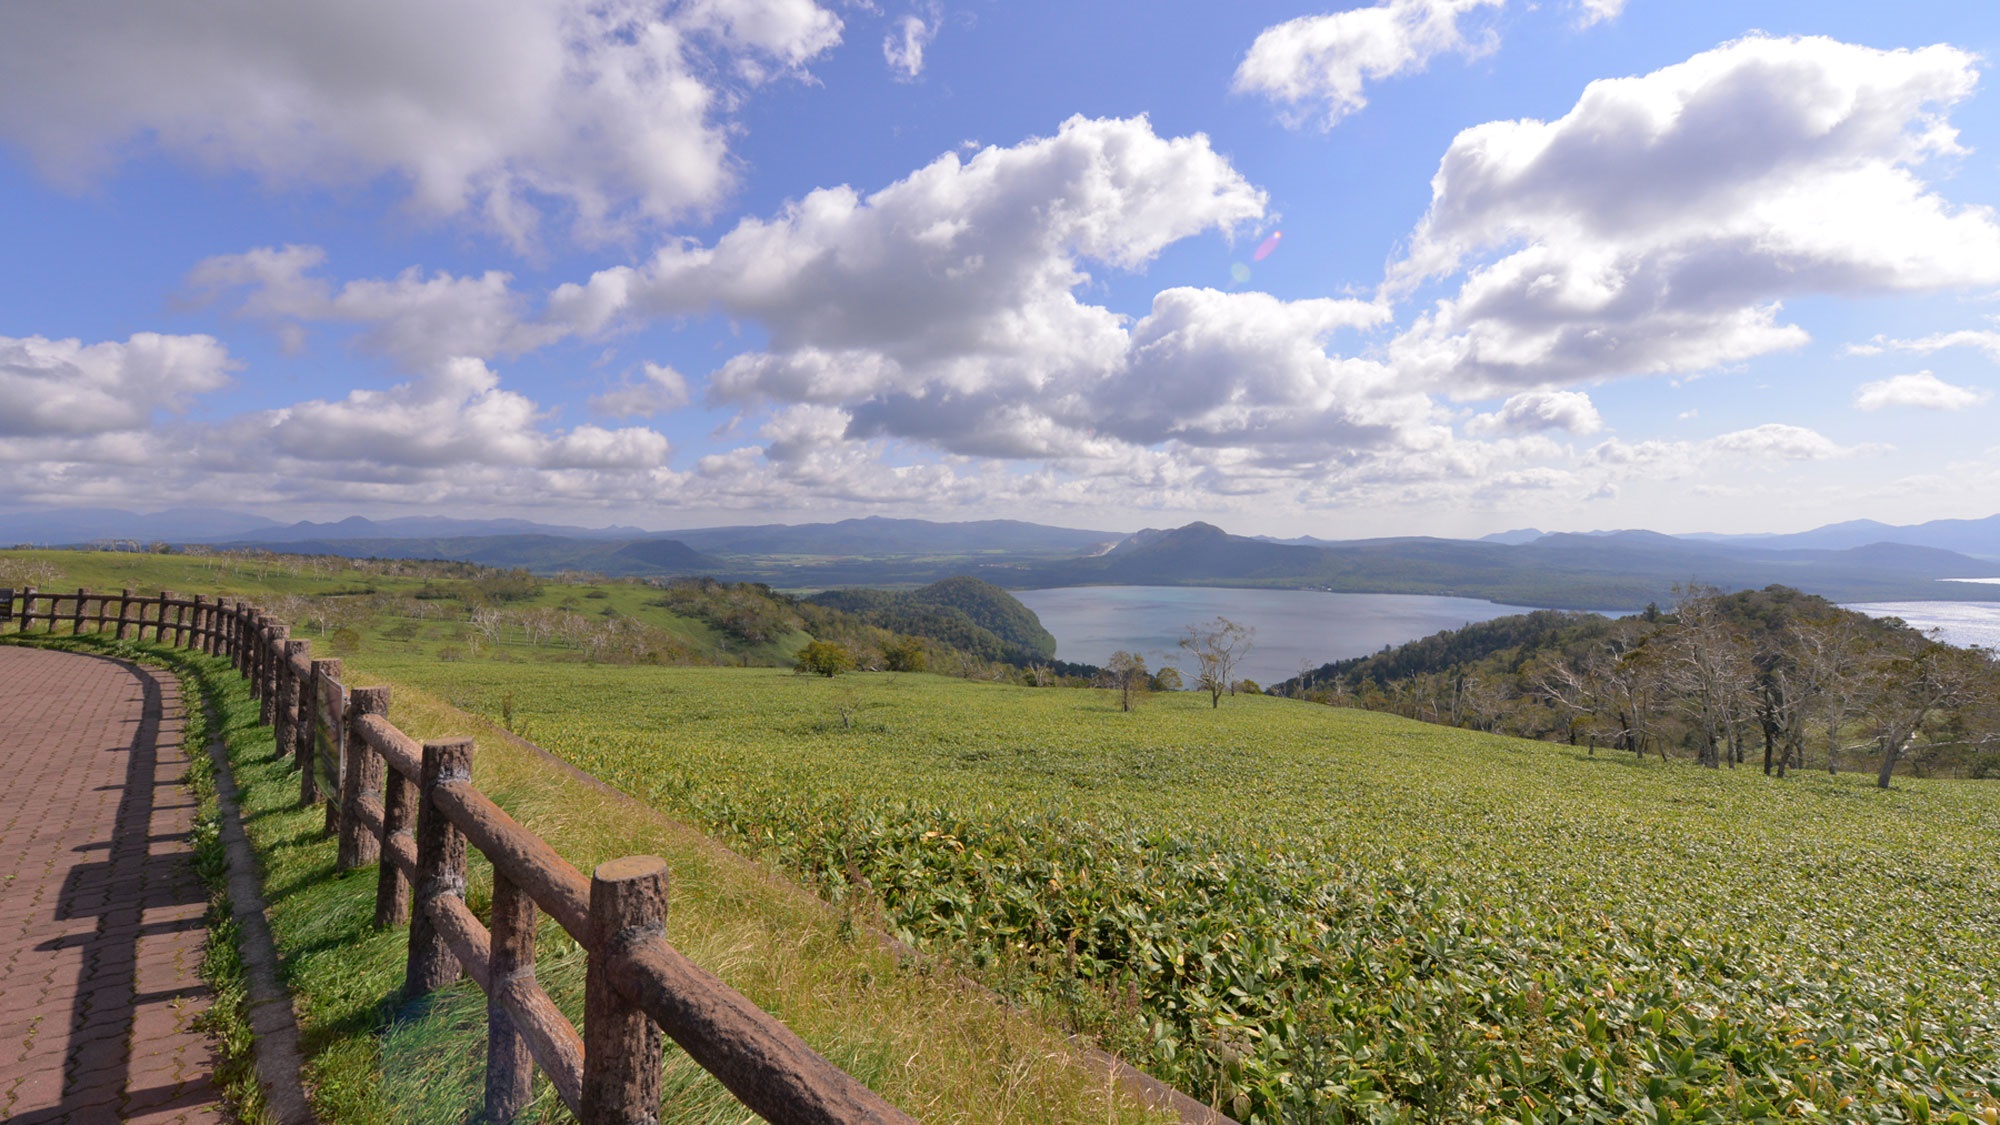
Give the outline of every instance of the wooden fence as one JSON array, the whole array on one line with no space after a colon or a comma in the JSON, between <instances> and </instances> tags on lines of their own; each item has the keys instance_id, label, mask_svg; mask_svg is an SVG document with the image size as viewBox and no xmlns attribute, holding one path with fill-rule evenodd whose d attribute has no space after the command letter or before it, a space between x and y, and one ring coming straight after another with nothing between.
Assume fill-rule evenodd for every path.
<instances>
[{"instance_id":1,"label":"wooden fence","mask_svg":"<svg viewBox=\"0 0 2000 1125\"><path fill-rule=\"evenodd\" d=\"M290 638L287 626L245 600L192 596L30 589L0 591L0 621L15 619L21 632L102 632L191 649L230 660L247 680L276 746L299 770L301 803L324 803L342 871L378 865L375 924L410 930L403 995L412 999L469 976L487 995L489 1026L484 1114L488 1121L511 1121L528 1101L532 1068L539 1065L566 1106L585 1124L657 1122L661 1093L662 1031L760 1117L784 1123L909 1123L913 1120L822 1057L778 1021L685 957L664 939L669 879L663 860L645 855L601 863L589 879L472 785L472 739L414 741L390 722L388 687L346 687L339 660L312 659L309 642ZM584 1025L580 1035L535 981L537 912L545 912L587 951ZM468 847L477 848L494 868L490 915L483 923L464 901Z\"/></svg>"}]
</instances>

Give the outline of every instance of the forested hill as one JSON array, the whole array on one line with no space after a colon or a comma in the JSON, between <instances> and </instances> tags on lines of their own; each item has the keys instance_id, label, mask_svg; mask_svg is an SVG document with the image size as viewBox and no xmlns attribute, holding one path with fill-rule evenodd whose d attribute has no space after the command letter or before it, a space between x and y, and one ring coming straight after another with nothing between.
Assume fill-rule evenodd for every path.
<instances>
[{"instance_id":1,"label":"forested hill","mask_svg":"<svg viewBox=\"0 0 2000 1125\"><path fill-rule=\"evenodd\" d=\"M955 576L912 591L857 589L827 591L807 599L810 603L849 613L868 624L895 632L936 639L983 658L1021 665L1054 658L1056 639L1044 629L1035 614L1003 589L975 578Z\"/></svg>"},{"instance_id":2,"label":"forested hill","mask_svg":"<svg viewBox=\"0 0 2000 1125\"><path fill-rule=\"evenodd\" d=\"M1703 589L1685 593L1673 607L1614 619L1587 613L1540 611L1464 626L1364 657L1327 664L1272 691L1464 727L1732 765L1756 754L1767 768L1864 768L1984 776L2000 776L2000 668L1991 652L1946 646L1893 619L1878 620L1783 586L1725 594Z\"/></svg>"}]
</instances>

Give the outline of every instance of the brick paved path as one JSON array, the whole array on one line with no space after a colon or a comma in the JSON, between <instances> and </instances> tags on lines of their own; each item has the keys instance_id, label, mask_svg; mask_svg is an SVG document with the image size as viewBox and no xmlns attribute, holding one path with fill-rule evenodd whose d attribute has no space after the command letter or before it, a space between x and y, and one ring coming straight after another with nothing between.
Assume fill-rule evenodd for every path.
<instances>
[{"instance_id":1,"label":"brick paved path","mask_svg":"<svg viewBox=\"0 0 2000 1125\"><path fill-rule=\"evenodd\" d=\"M198 975L206 894L193 868L188 836L195 803L183 788L182 713L176 682L168 675L100 657L0 646L0 1122L209 1122L226 1120L211 1083L211 1047L190 1023L207 1006L207 992Z\"/></svg>"}]
</instances>

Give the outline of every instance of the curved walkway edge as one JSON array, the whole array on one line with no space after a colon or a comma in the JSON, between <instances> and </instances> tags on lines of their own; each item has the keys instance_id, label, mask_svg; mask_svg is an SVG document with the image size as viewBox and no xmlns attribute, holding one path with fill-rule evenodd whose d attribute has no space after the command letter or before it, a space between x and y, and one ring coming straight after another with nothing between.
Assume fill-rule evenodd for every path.
<instances>
[{"instance_id":1,"label":"curved walkway edge","mask_svg":"<svg viewBox=\"0 0 2000 1125\"><path fill-rule=\"evenodd\" d=\"M247 978L248 1018L254 1034L252 1046L256 1071L269 1116L280 1125L316 1125L301 1078L302 1064L296 1021L290 995L281 983L274 941L266 918L261 879L254 851L243 828L234 779L223 739L217 734L208 741L220 818L220 837L227 859L229 904L238 929L238 952Z\"/></svg>"},{"instance_id":2,"label":"curved walkway edge","mask_svg":"<svg viewBox=\"0 0 2000 1125\"><path fill-rule=\"evenodd\" d=\"M211 1044L192 1024L210 1001L199 975L208 894L194 867L190 836L196 801L187 791L181 698L175 677L114 659L7 645L0 648L0 1118L23 1125L62 1122L216 1122L227 1120L212 1080Z\"/></svg>"}]
</instances>

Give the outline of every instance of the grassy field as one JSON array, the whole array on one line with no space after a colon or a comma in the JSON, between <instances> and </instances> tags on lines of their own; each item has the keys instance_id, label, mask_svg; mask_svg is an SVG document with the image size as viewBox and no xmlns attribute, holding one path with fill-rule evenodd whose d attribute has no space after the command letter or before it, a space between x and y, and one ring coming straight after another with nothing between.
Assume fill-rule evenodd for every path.
<instances>
[{"instance_id":1,"label":"grassy field","mask_svg":"<svg viewBox=\"0 0 2000 1125\"><path fill-rule=\"evenodd\" d=\"M589 665L509 644L470 660L439 660L450 622L367 624L349 660L350 680L398 684L398 707L458 723L453 707L505 724L661 810L803 875L854 920L879 922L1246 1121L2000 1121L2000 785L1902 779L1883 793L1867 777L1796 774L1786 780L1528 742L1276 699L1157 696L1129 715L1106 692L991 686L919 674L800 677L776 670ZM609 832L542 776L495 782L556 831ZM176 588L216 588L192 574ZM67 583L120 584L79 574Z\"/></svg>"},{"instance_id":2,"label":"grassy field","mask_svg":"<svg viewBox=\"0 0 2000 1125\"><path fill-rule=\"evenodd\" d=\"M1990 1120L2000 1091L2000 785L1907 780L1883 794L1864 776L1795 775L1787 780L1616 757L1268 698L1236 698L1217 711L1191 696L1156 697L1128 715L1104 692L982 686L931 676L799 677L777 671L448 665L378 654L366 668L495 717L643 799L808 875L835 901L880 905L891 929L974 967L999 988L1058 1010L1150 1070L1248 1120L1325 1120Z\"/></svg>"},{"instance_id":3,"label":"grassy field","mask_svg":"<svg viewBox=\"0 0 2000 1125\"><path fill-rule=\"evenodd\" d=\"M934 966L909 966L798 886L755 867L680 822L604 794L408 681L395 681L393 718L414 736L476 735L475 781L585 872L604 858L643 853L665 857L673 875L668 937L690 957L778 1016L825 1055L922 1120L963 1122L1043 1121L1132 1123L1156 1120L1082 1064L1057 1028L970 991ZM271 756L269 728L259 727L242 683L222 662L130 642L114 643L87 636L58 644L171 663L215 707L242 794L246 825L266 876L266 897L287 983L295 991L315 1108L327 1123L460 1122L478 1105L483 1062L484 1002L475 987L463 983L419 1004L399 1002L405 934L373 930L374 872L338 876L319 810L297 808L297 775ZM185 559L37 553L67 565L67 586L210 589ZM681 1052L669 1046L662 1121L736 1125L747 1112ZM581 1020L583 958L561 929L545 921L540 933L540 980L573 1021ZM262 581L319 594L345 579L289 575L274 569ZM474 859L468 898L482 912L490 889L490 872ZM538 1075L535 1120L568 1118ZM223 1017L217 1031L239 1051L247 1042L247 1027ZM350 680L380 683L388 679L363 665ZM224 980L221 1008L241 1002L235 986Z\"/></svg>"}]
</instances>

